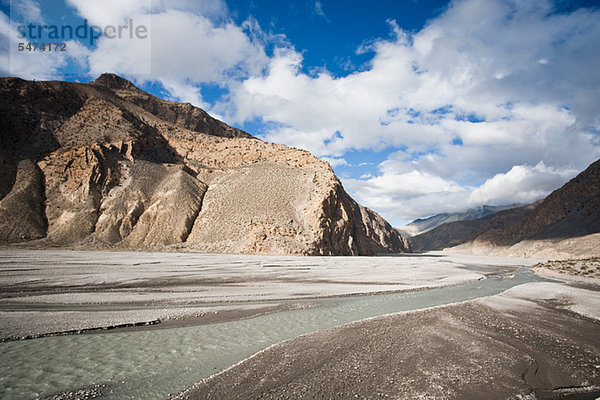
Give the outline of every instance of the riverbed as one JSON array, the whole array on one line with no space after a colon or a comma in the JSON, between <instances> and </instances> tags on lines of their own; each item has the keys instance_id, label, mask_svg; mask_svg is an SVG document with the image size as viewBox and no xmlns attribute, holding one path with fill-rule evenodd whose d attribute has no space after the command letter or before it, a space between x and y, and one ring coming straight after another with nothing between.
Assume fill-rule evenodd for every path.
<instances>
[{"instance_id":1,"label":"riverbed","mask_svg":"<svg viewBox=\"0 0 600 400\"><path fill-rule=\"evenodd\" d=\"M533 261L440 255L389 257L292 257L222 256L173 253L143 253L71 252L54 251L50 252L3 252L0 284L7 288L0 302L0 322L7 333L17 314L35 313L43 319L53 315L59 321L69 321L69 312L104 316L112 312L150 313L140 321L177 310L183 320L195 313L199 324L161 329L126 329L118 331L93 331L102 325L88 325L93 334L76 334L0 342L0 398L17 399L43 397L69 390L103 384L102 398L165 398L276 343L305 334L368 318L405 311L422 309L494 295L520 284L548 281L536 275L527 266ZM213 319L208 323L202 321L202 315L224 313L246 307L263 311L236 319ZM38 334L60 333L55 325L46 330L36 326ZM107 325L119 326L121 321L118 316ZM21 328L25 332L34 332L35 328ZM72 331L72 326L66 326L61 331ZM279 307L265 312L264 307Z\"/></svg>"}]
</instances>

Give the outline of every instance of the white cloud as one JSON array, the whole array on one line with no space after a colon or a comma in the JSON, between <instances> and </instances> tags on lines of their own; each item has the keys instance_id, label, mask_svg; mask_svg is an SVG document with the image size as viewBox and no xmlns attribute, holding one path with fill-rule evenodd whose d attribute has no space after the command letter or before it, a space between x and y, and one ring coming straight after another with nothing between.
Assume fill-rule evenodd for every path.
<instances>
[{"instance_id":1,"label":"white cloud","mask_svg":"<svg viewBox=\"0 0 600 400\"><path fill-rule=\"evenodd\" d=\"M85 46L80 42L73 40L69 40L66 44L68 51L68 56L85 70L88 66L88 60L92 52L89 48Z\"/></svg>"},{"instance_id":2,"label":"white cloud","mask_svg":"<svg viewBox=\"0 0 600 400\"><path fill-rule=\"evenodd\" d=\"M170 10L165 12L152 16L152 75L161 78L165 77L182 80L187 79L197 82L219 82L231 77L240 78L252 73L258 73L266 58L262 49L251 41L242 28L232 23L216 26L208 18L179 11ZM173 29L174 25L179 29ZM171 60L177 60L176 64Z\"/></svg>"},{"instance_id":3,"label":"white cloud","mask_svg":"<svg viewBox=\"0 0 600 400\"><path fill-rule=\"evenodd\" d=\"M309 150L338 167L349 168L347 151L397 149L380 164L378 172L359 170L360 179L344 179L344 185L361 202L396 222L445 211L456 211L481 203L526 202L539 198L600 157L600 69L600 10L584 8L571 13L556 13L550 0L454 0L446 11L415 33L406 33L393 21L388 21L392 37L372 41L356 50L372 56L367 64L346 76L338 77L324 69L303 73L303 56L281 35L265 34L253 18L240 25L233 22L223 0L154 0L150 6L148 0L108 1L68 0L82 17L102 26L131 18L150 27L151 50L132 41L101 39L92 53L78 47L71 57L88 64L91 76L110 71L140 80L159 80L172 98L187 101L221 115L227 122L262 120L269 129L262 138ZM230 93L221 104L206 104L198 85L206 82L217 85ZM56 71L55 64L32 65L25 59L17 60L30 76ZM321 1L310 2L316 14L324 14ZM275 47L272 56L264 49Z\"/></svg>"},{"instance_id":4,"label":"white cloud","mask_svg":"<svg viewBox=\"0 0 600 400\"><path fill-rule=\"evenodd\" d=\"M21 42L25 46L28 42L27 40L18 38L19 33L15 22L10 20L6 14L0 12L0 73L4 76L18 76L24 79L55 79L60 77L58 69L67 62L64 54L59 52L19 51L18 46Z\"/></svg>"},{"instance_id":5,"label":"white cloud","mask_svg":"<svg viewBox=\"0 0 600 400\"><path fill-rule=\"evenodd\" d=\"M265 135L267 139L303 147L322 155L340 155L349 149L375 148L388 145L404 145L415 151L443 145L458 135L464 134L468 145L493 145L514 144L516 140L525 142L544 116L551 117L542 129L547 130L558 114L562 130L577 123L578 135L592 125L598 126L598 107L573 107L583 99L588 100L588 87L600 88L600 73L591 69L600 59L600 44L592 44L596 53L574 58L583 43L591 43L600 32L599 12L583 11L568 15L549 15L550 3L540 2L535 8L529 2L517 2L468 0L458 1L444 14L414 36L409 36L392 23L395 39L377 41L370 47L375 53L368 70L337 79L323 70L317 77L301 73L302 56L292 49L278 52L271 60L266 74L250 78L235 88L231 103L221 107L230 110L228 118L240 121L257 117L278 123L285 129L275 129ZM457 123L457 117L475 115L487 122L480 124ZM561 66L552 62L540 63L540 58L561 60ZM337 130L344 139L330 141ZM321 141L314 141L316 130L322 131ZM446 114L435 111L450 106Z\"/></svg>"},{"instance_id":6,"label":"white cloud","mask_svg":"<svg viewBox=\"0 0 600 400\"><path fill-rule=\"evenodd\" d=\"M327 157L322 157L321 159L327 162L333 167L341 166L344 165L344 166L349 165L347 161L343 158Z\"/></svg>"},{"instance_id":7,"label":"white cloud","mask_svg":"<svg viewBox=\"0 0 600 400\"><path fill-rule=\"evenodd\" d=\"M600 10L582 9L568 14L555 12L551 1L463 0L453 2L446 12L415 34L407 34L390 20L393 38L378 40L358 51L374 53L367 68L342 77L336 77L324 69L315 75L302 72L302 55L292 48L282 49L271 58L264 74L250 77L232 88L231 100L217 108L230 120L241 121L258 118L275 123L272 129L263 135L265 139L307 149L320 156L341 157L349 150L402 148L380 166L379 176L343 182L354 196L391 218L414 218L432 213L467 207L471 202L510 203L540 198L600 156L600 103L594 99L600 91L600 41ZM498 174L503 174L520 192L504 192L492 190L496 178L470 197L474 188ZM530 173L520 187L515 180L523 167ZM428 192L414 193L407 189L412 184Z\"/></svg>"},{"instance_id":8,"label":"white cloud","mask_svg":"<svg viewBox=\"0 0 600 400\"><path fill-rule=\"evenodd\" d=\"M540 161L536 166L524 165L513 166L509 171L495 175L478 187L460 185L453 181L443 179L436 175L415 171L401 173L385 172L386 166L382 167L383 173L376 177L366 176L363 180L343 179L344 186L354 193L359 201L376 209L397 227L420 217L425 217L444 212L459 212L474 207L484 205L528 204L543 198L577 174L577 169L549 167Z\"/></svg>"},{"instance_id":9,"label":"white cloud","mask_svg":"<svg viewBox=\"0 0 600 400\"><path fill-rule=\"evenodd\" d=\"M87 19L90 25L96 25L102 27L109 25L116 25L125 23L126 19L135 17L141 14L150 12L151 8L151 0L104 0L100 1L88 0L67 0L68 3L75 8L81 17Z\"/></svg>"},{"instance_id":10,"label":"white cloud","mask_svg":"<svg viewBox=\"0 0 600 400\"><path fill-rule=\"evenodd\" d=\"M437 176L417 171L411 171L397 174L389 173L374 177L369 177L365 179L343 179L344 187L353 193L358 202L375 209L393 224L398 226L415 218L414 216L427 216L441 212L458 211L464 207L469 195L469 190L451 181L443 179ZM440 202L444 202L444 209L440 210Z\"/></svg>"},{"instance_id":11,"label":"white cloud","mask_svg":"<svg viewBox=\"0 0 600 400\"><path fill-rule=\"evenodd\" d=\"M192 84L186 82L182 82L178 80L162 80L162 85L168 92L167 98L174 101L184 102L188 102L202 108L207 108L208 105L204 102L198 88Z\"/></svg>"},{"instance_id":12,"label":"white cloud","mask_svg":"<svg viewBox=\"0 0 600 400\"><path fill-rule=\"evenodd\" d=\"M11 0L10 4L11 10L11 15L13 15L13 20L15 14L19 15L23 20L23 22L30 23L43 23L44 21L41 13L41 9L39 3L33 0Z\"/></svg>"},{"instance_id":13,"label":"white cloud","mask_svg":"<svg viewBox=\"0 0 600 400\"><path fill-rule=\"evenodd\" d=\"M329 22L329 19L325 13L323 9L323 6L320 0L315 0L314 5L314 11L316 14L318 16L324 19Z\"/></svg>"},{"instance_id":14,"label":"white cloud","mask_svg":"<svg viewBox=\"0 0 600 400\"><path fill-rule=\"evenodd\" d=\"M498 174L488 180L469 195L469 204L479 205L484 204L498 205L514 203L518 203L527 204L544 197L553 190L561 185L566 181L574 177L578 171L573 169L560 169L546 166L542 161L533 167L528 165L518 165L513 167L507 172L503 174Z\"/></svg>"},{"instance_id":15,"label":"white cloud","mask_svg":"<svg viewBox=\"0 0 600 400\"><path fill-rule=\"evenodd\" d=\"M151 14L159 14L170 11L181 11L190 14L201 15L207 18L219 20L226 18L228 10L226 4L223 0L109 0L98 1L92 0L66 0L68 4L75 8L78 14L83 18L88 20L90 24L101 26L120 24L126 22L129 18L133 18L140 15ZM183 26L174 25L173 30L181 28Z\"/></svg>"},{"instance_id":16,"label":"white cloud","mask_svg":"<svg viewBox=\"0 0 600 400\"><path fill-rule=\"evenodd\" d=\"M68 0L82 17L101 27L119 24L129 19L133 20L135 26L145 26L148 30L148 38L141 40L137 38L111 39L103 36L99 39L97 47L89 56L89 74L95 76L108 71L128 76L140 82L151 80L160 81L173 97L205 108L209 106L202 98L197 85L209 82L226 87L236 81L261 72L268 60L263 48L264 35L254 20L248 20L240 26L227 19L227 8L223 1L162 0L153 2L151 8L149 0L136 0L129 2L110 0L116 5L108 7L105 3L82 0Z\"/></svg>"}]
</instances>

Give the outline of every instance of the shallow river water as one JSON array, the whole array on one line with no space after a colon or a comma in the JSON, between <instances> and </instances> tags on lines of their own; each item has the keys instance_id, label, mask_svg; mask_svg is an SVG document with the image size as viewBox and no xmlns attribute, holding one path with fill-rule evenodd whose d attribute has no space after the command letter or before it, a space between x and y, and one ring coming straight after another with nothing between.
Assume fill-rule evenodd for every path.
<instances>
[{"instance_id":1,"label":"shallow river water","mask_svg":"<svg viewBox=\"0 0 600 400\"><path fill-rule=\"evenodd\" d=\"M274 313L236 321L180 328L49 337L28 340L0 343L0 399L25 399L43 397L67 390L102 384L109 384L102 398L164 399L202 379L228 367L273 344L300 335L375 316L442 305L497 294L514 286L530 282L545 281L527 268L521 268L513 273L490 277L486 279L450 287L400 293L326 299L314 301L316 307Z\"/></svg>"}]
</instances>

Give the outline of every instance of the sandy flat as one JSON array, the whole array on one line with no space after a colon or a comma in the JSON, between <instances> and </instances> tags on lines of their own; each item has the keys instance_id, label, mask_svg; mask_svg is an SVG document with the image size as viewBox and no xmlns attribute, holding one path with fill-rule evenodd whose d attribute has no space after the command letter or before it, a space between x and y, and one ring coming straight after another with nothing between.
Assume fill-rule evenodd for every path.
<instances>
[{"instance_id":1,"label":"sandy flat","mask_svg":"<svg viewBox=\"0 0 600 400\"><path fill-rule=\"evenodd\" d=\"M2 250L0 254L0 339L31 337L62 332L72 332L126 325L140 325L190 317L200 324L203 319L214 323L215 311L225 321L233 315L247 316L267 310L298 306L297 302L306 302L316 298L423 289L457 284L485 278L485 272L466 270L465 265L523 265L523 260L508 260L480 257L450 256L344 257L246 256L185 253L151 253L49 250Z\"/></svg>"},{"instance_id":2,"label":"sandy flat","mask_svg":"<svg viewBox=\"0 0 600 400\"><path fill-rule=\"evenodd\" d=\"M492 297L446 306L370 319L299 337L273 346L229 369L199 383L178 397L196 399L264 399L387 398L422 399L557 398L572 393L600 394L600 349L599 292L553 283L533 283L519 286Z\"/></svg>"}]
</instances>

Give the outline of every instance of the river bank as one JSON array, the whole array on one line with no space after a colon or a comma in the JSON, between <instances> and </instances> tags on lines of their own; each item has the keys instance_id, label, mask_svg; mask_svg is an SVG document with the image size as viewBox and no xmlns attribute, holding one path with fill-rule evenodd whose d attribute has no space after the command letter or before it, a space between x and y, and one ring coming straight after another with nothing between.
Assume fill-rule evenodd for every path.
<instances>
[{"instance_id":1,"label":"river bank","mask_svg":"<svg viewBox=\"0 0 600 400\"><path fill-rule=\"evenodd\" d=\"M283 310L269 310L251 318L247 315L225 321L200 322L204 316L185 326L158 324L169 329L154 329L154 325L110 330L100 334L57 336L0 343L0 397L10 399L50 396L57 393L79 393L80 388L89 388L107 398L165 398L276 343L299 336L375 316L439 306L496 294L523 283L545 281L515 260L469 257L458 259L436 255L389 257L335 258L218 256L208 260L202 255L117 253L59 252L25 254L17 261L12 253L4 268L6 287L12 289L0 304L4 313L47 313L45 321L65 313L88 313L92 322L102 312L172 310L176 308L191 309L248 306L256 308L295 304L301 306ZM228 292L236 301L215 301L215 297L226 300ZM271 288L264 300L261 295L265 287ZM391 289L393 293L379 294L383 289ZM139 302L130 301L137 293ZM129 299L117 304L114 299ZM202 299L198 304L189 299ZM43 303L40 299L55 301Z\"/></svg>"},{"instance_id":2,"label":"river bank","mask_svg":"<svg viewBox=\"0 0 600 400\"><path fill-rule=\"evenodd\" d=\"M600 291L572 287L557 283L531 283L514 287L501 294L457 304L369 319L310 334L277 344L226 370L201 382L179 395L176 399L323 399L374 398L499 399L558 399L570 395L593 399L600 395Z\"/></svg>"}]
</instances>

